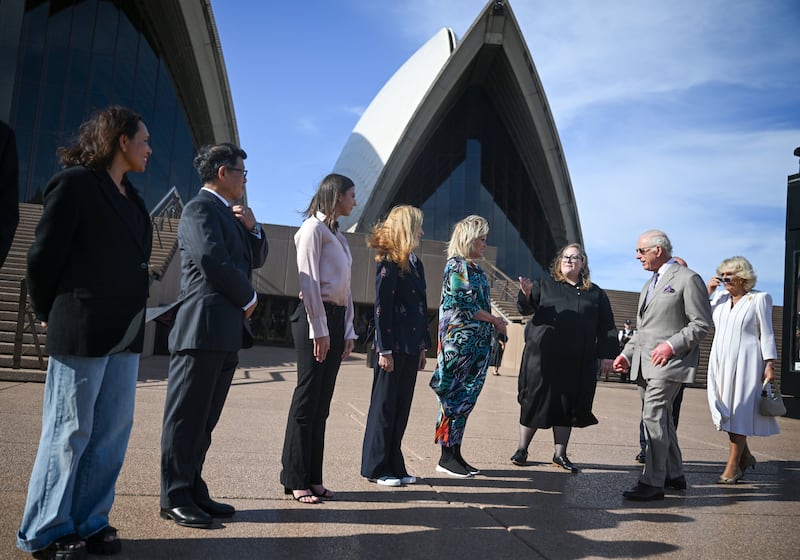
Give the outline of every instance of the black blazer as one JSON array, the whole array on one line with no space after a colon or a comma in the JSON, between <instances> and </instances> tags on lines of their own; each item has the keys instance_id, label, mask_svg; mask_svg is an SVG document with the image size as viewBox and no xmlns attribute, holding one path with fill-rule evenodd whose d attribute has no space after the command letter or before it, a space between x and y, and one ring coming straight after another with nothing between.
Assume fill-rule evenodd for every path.
<instances>
[{"instance_id":1,"label":"black blazer","mask_svg":"<svg viewBox=\"0 0 800 560\"><path fill-rule=\"evenodd\" d=\"M430 348L431 341L427 323L427 307L425 275L421 260L416 259L416 263L412 265L407 273L401 273L399 266L392 261L381 261L377 263L376 270L375 335L375 347L378 352L390 351L404 354L417 355L424 349Z\"/></svg>"},{"instance_id":2,"label":"black blazer","mask_svg":"<svg viewBox=\"0 0 800 560\"><path fill-rule=\"evenodd\" d=\"M260 239L246 230L230 209L213 193L203 190L183 208L178 231L178 238L182 269L181 290L178 301L179 306L169 340L170 352L192 349L233 352L252 346L253 341L249 321L245 319L243 307L251 301L254 291L250 281L251 270L264 264L268 251L268 242L262 230Z\"/></svg>"},{"instance_id":3,"label":"black blazer","mask_svg":"<svg viewBox=\"0 0 800 560\"><path fill-rule=\"evenodd\" d=\"M0 121L0 266L2 266L12 243L19 219L18 206L18 157L14 133L6 124Z\"/></svg>"},{"instance_id":4,"label":"black blazer","mask_svg":"<svg viewBox=\"0 0 800 560\"><path fill-rule=\"evenodd\" d=\"M141 352L143 343L143 327L149 283L148 263L151 251L152 231L149 215L141 198L126 179L128 198L123 197L106 171L95 171L77 165L55 175L45 189L43 214L36 229L35 240L28 253L28 286L36 317L48 323L46 350L52 355L102 356L122 351Z\"/></svg>"}]
</instances>

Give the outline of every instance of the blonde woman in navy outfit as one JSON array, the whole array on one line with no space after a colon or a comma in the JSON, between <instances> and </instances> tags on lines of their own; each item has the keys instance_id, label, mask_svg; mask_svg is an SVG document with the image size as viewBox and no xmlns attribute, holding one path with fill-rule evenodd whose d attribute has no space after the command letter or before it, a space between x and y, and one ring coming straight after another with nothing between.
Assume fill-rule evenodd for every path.
<instances>
[{"instance_id":1,"label":"blonde woman in navy outfit","mask_svg":"<svg viewBox=\"0 0 800 560\"><path fill-rule=\"evenodd\" d=\"M425 351L431 344L427 323L426 283L422 261L413 253L424 232L422 228L423 212L417 208L405 204L393 208L385 220L375 226L368 242L370 248L376 249L375 347L379 357L375 366L371 399L363 445L361 475L384 486L396 486L415 483L417 478L408 474L401 449L402 440L408 421L418 370L425 367Z\"/></svg>"}]
</instances>

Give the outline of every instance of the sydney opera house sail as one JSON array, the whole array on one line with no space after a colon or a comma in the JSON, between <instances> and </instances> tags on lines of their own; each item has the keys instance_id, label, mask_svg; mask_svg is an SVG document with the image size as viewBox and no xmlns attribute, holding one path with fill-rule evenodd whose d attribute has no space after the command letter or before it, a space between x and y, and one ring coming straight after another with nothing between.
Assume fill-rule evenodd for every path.
<instances>
[{"instance_id":1,"label":"sydney opera house sail","mask_svg":"<svg viewBox=\"0 0 800 560\"><path fill-rule=\"evenodd\" d=\"M581 233L572 186L556 129L541 83L518 24L508 2L490 1L460 41L451 30L442 29L418 50L381 89L355 127L333 170L351 176L357 184L359 205L343 226L351 231L366 231L395 204L406 203L419 206L425 213L425 229L427 238L447 241L453 223L471 213L479 214L490 220L489 244L497 247L497 266L513 277L520 275L540 276L560 246L568 242L581 242Z\"/></svg>"}]
</instances>

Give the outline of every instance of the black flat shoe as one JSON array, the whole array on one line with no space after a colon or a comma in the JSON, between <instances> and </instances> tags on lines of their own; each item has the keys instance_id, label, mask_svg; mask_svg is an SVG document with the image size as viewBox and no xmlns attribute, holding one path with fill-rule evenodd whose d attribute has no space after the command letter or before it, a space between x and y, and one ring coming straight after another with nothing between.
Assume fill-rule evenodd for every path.
<instances>
[{"instance_id":1,"label":"black flat shoe","mask_svg":"<svg viewBox=\"0 0 800 560\"><path fill-rule=\"evenodd\" d=\"M552 461L554 467L561 468L575 474L580 470L572 464L566 455L562 456L555 456L554 454Z\"/></svg>"},{"instance_id":2,"label":"black flat shoe","mask_svg":"<svg viewBox=\"0 0 800 560\"><path fill-rule=\"evenodd\" d=\"M87 560L86 542L80 538L77 534L71 534L56 540L45 548L36 551L32 553L33 557L38 560Z\"/></svg>"},{"instance_id":3,"label":"black flat shoe","mask_svg":"<svg viewBox=\"0 0 800 560\"><path fill-rule=\"evenodd\" d=\"M665 488L671 488L677 490L685 490L687 487L687 482L685 476L681 475L680 477L672 478L667 478L665 481Z\"/></svg>"},{"instance_id":4,"label":"black flat shoe","mask_svg":"<svg viewBox=\"0 0 800 560\"><path fill-rule=\"evenodd\" d=\"M662 488L651 486L642 483L639 483L630 489L623 492L623 498L634 501L647 501L664 500L664 492Z\"/></svg>"},{"instance_id":5,"label":"black flat shoe","mask_svg":"<svg viewBox=\"0 0 800 560\"><path fill-rule=\"evenodd\" d=\"M177 525L193 528L209 528L213 523L213 518L203 510L196 506L181 506L172 508L161 508L160 515L163 519L173 520Z\"/></svg>"},{"instance_id":6,"label":"black flat shoe","mask_svg":"<svg viewBox=\"0 0 800 560\"><path fill-rule=\"evenodd\" d=\"M121 552L122 548L122 543L118 535L117 529L109 525L92 535L86 539L86 548L88 553L96 555L112 555Z\"/></svg>"},{"instance_id":7,"label":"black flat shoe","mask_svg":"<svg viewBox=\"0 0 800 560\"><path fill-rule=\"evenodd\" d=\"M640 453L636 455L635 459L637 463L644 464L646 463L646 452L644 451L640 451Z\"/></svg>"},{"instance_id":8,"label":"black flat shoe","mask_svg":"<svg viewBox=\"0 0 800 560\"><path fill-rule=\"evenodd\" d=\"M527 464L528 452L522 449L518 449L512 456L509 460L515 465L520 466L524 466Z\"/></svg>"},{"instance_id":9,"label":"black flat shoe","mask_svg":"<svg viewBox=\"0 0 800 560\"><path fill-rule=\"evenodd\" d=\"M224 518L232 517L235 513L235 508L231 505L215 501L210 498L196 501L197 506L209 515L213 517Z\"/></svg>"}]
</instances>

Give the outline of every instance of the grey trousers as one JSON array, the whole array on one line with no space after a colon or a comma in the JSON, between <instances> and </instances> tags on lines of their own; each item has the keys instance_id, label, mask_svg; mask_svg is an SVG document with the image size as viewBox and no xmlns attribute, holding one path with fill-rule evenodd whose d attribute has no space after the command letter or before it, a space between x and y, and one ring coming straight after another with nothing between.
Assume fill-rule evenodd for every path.
<instances>
[{"instance_id":1,"label":"grey trousers","mask_svg":"<svg viewBox=\"0 0 800 560\"><path fill-rule=\"evenodd\" d=\"M683 383L660 379L648 379L645 387L640 386L639 390L643 403L642 419L647 443L646 463L639 481L650 486L663 488L666 479L678 478L683 475L682 456L678 443L677 434L673 418L673 402Z\"/></svg>"}]
</instances>

